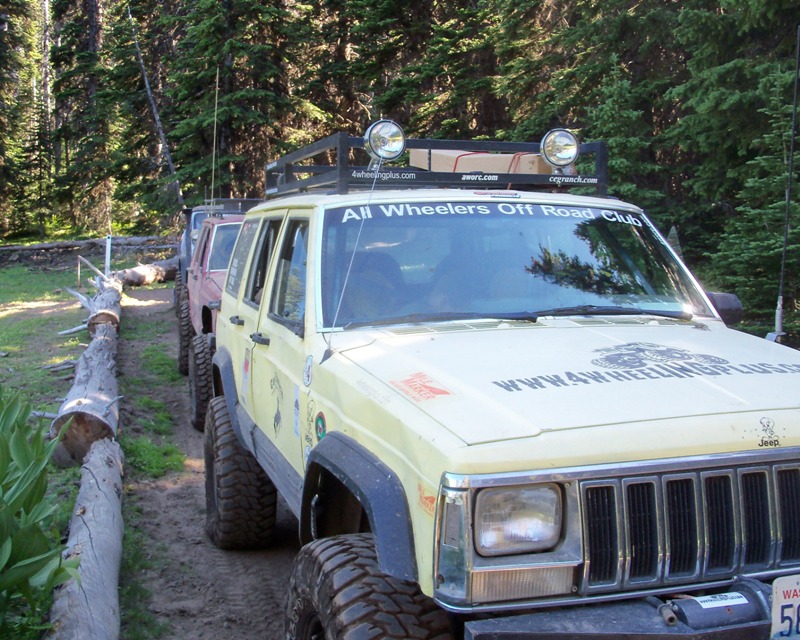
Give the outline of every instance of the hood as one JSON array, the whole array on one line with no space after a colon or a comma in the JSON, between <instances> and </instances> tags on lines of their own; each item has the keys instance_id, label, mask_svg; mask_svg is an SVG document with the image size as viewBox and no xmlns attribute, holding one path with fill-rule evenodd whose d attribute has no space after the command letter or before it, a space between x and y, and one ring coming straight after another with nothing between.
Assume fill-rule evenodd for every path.
<instances>
[{"instance_id":1,"label":"hood","mask_svg":"<svg viewBox=\"0 0 800 640\"><path fill-rule=\"evenodd\" d=\"M707 324L639 318L542 319L533 324L486 321L359 331L340 341L339 352L371 376L380 380L470 446L529 437L555 431L706 416L717 424L724 421L761 420L769 413L800 408L800 352L727 328L717 321Z\"/></svg>"}]
</instances>

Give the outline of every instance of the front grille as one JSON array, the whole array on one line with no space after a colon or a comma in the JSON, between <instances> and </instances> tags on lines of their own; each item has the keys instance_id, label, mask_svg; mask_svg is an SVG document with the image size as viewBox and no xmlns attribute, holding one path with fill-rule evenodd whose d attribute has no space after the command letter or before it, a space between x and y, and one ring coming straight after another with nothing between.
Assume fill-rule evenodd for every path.
<instances>
[{"instance_id":1,"label":"front grille","mask_svg":"<svg viewBox=\"0 0 800 640\"><path fill-rule=\"evenodd\" d=\"M800 466L775 464L703 471L667 473L636 477L581 481L581 507L584 525L585 561L581 589L584 594L623 589L632 589L725 579L735 575L762 574L787 567L800 566Z\"/></svg>"}]
</instances>

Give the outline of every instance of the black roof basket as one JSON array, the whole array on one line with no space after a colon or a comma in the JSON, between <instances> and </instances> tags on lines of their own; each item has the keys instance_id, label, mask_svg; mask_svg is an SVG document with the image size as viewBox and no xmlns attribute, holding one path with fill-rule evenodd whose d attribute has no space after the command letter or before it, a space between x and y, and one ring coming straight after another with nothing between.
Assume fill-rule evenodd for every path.
<instances>
[{"instance_id":1,"label":"black roof basket","mask_svg":"<svg viewBox=\"0 0 800 640\"><path fill-rule=\"evenodd\" d=\"M410 166L382 165L377 181L374 172L369 166L350 165L351 149L364 149L364 139L340 132L303 147L266 165L265 171L266 199L316 188L331 187L333 193L345 194L351 190L368 188L383 189L434 187L471 187L524 190L549 188L594 187L599 195L606 195L608 179L608 155L605 141L579 144L581 154L593 153L595 162L594 174L585 175L541 173L516 173L433 171ZM540 154L540 143L489 141L462 141L431 139L406 139L406 149L428 150L428 167L432 151L439 150L457 151L468 154L497 152L507 154ZM336 164L300 164L324 153L335 156Z\"/></svg>"}]
</instances>

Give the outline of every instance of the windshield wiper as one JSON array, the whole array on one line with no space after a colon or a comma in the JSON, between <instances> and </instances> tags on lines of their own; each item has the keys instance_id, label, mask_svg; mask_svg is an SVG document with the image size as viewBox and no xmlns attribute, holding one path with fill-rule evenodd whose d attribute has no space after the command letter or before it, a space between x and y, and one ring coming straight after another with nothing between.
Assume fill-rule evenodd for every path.
<instances>
[{"instance_id":1,"label":"windshield wiper","mask_svg":"<svg viewBox=\"0 0 800 640\"><path fill-rule=\"evenodd\" d=\"M692 320L692 314L683 311L667 310L651 310L634 307L589 305L561 307L544 310L502 313L480 312L452 312L416 313L393 317L346 323L343 329L351 329L374 326L382 326L400 324L417 324L431 322L445 322L463 320L474 320L481 319L518 321L535 323L541 316L598 315L648 315L683 320Z\"/></svg>"},{"instance_id":2,"label":"windshield wiper","mask_svg":"<svg viewBox=\"0 0 800 640\"><path fill-rule=\"evenodd\" d=\"M692 320L692 314L684 311L653 309L644 309L637 307L590 305L579 305L581 306L562 307L537 311L538 316L596 315L649 315L684 320Z\"/></svg>"},{"instance_id":3,"label":"windshield wiper","mask_svg":"<svg viewBox=\"0 0 800 640\"><path fill-rule=\"evenodd\" d=\"M401 316L346 323L343 328L348 329L372 326L381 326L397 324L417 324L431 322L445 322L463 320L492 319L503 320L518 320L534 322L538 319L539 314L530 312L514 313L459 312L438 312L422 313L418 312Z\"/></svg>"}]
</instances>

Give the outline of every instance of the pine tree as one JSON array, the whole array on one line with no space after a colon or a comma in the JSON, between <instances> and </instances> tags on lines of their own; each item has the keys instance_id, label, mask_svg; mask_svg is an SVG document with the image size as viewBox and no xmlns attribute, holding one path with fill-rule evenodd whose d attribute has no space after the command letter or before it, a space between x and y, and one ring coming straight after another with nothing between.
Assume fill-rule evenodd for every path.
<instances>
[{"instance_id":1,"label":"pine tree","mask_svg":"<svg viewBox=\"0 0 800 640\"><path fill-rule=\"evenodd\" d=\"M68 220L78 231L95 233L109 230L111 222L113 183L109 159L112 142L111 136L115 115L100 98L104 74L103 64L104 10L103 0L55 0L53 6L56 41L53 54L53 61L57 76L55 84L56 116L56 149L55 153L57 198L66 207Z\"/></svg>"},{"instance_id":2,"label":"pine tree","mask_svg":"<svg viewBox=\"0 0 800 640\"><path fill-rule=\"evenodd\" d=\"M710 255L711 263L710 274L723 289L736 292L742 301L750 318L768 317L775 308L778 296L787 209L786 195L791 126L792 105L785 100L794 80L794 71L776 69L761 81L762 86L770 86L771 101L759 115L768 118L770 130L752 142L756 156L742 167L747 176L740 191L736 195L735 212L727 219L723 237L718 248ZM800 283L800 229L797 224L800 214L800 207L795 196L789 207L789 233L786 258L786 282L782 294L785 298L784 306L789 312L797 302ZM799 194L796 165L792 193ZM787 315L796 324L796 317Z\"/></svg>"},{"instance_id":3,"label":"pine tree","mask_svg":"<svg viewBox=\"0 0 800 640\"><path fill-rule=\"evenodd\" d=\"M169 102L164 118L173 124L170 134L178 175L185 191L194 190L195 199L235 195L255 197L263 193L263 168L274 147L282 143L282 129L290 108L287 88L284 53L290 16L280 0L265 3L258 0L197 0L188 9L186 35L179 44L176 58L170 68L171 85L168 89Z\"/></svg>"},{"instance_id":4,"label":"pine tree","mask_svg":"<svg viewBox=\"0 0 800 640\"><path fill-rule=\"evenodd\" d=\"M19 156L24 142L30 102L25 100L31 96L32 86L36 79L36 62L38 58L35 46L36 6L24 0L11 0L0 5L0 234L27 231L27 225L16 207L16 180L19 170Z\"/></svg>"}]
</instances>

